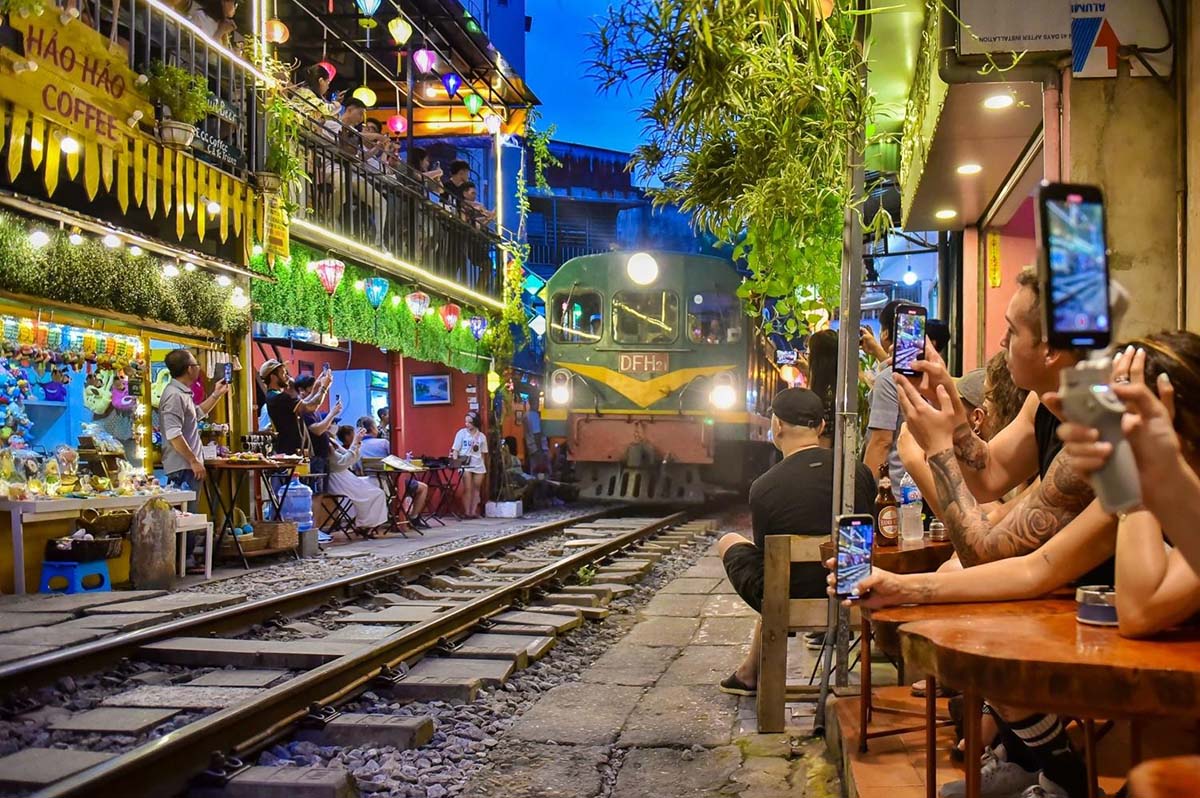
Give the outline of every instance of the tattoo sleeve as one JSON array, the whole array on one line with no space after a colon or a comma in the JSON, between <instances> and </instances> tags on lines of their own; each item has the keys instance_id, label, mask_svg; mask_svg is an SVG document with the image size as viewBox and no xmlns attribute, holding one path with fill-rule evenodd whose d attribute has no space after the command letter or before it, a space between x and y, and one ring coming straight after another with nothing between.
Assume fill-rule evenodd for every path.
<instances>
[{"instance_id":1,"label":"tattoo sleeve","mask_svg":"<svg viewBox=\"0 0 1200 798\"><path fill-rule=\"evenodd\" d=\"M989 458L989 452L987 444L973 432L969 424L961 424L953 432L954 456L960 461L962 465L975 471L982 471L986 469Z\"/></svg>"},{"instance_id":2,"label":"tattoo sleeve","mask_svg":"<svg viewBox=\"0 0 1200 798\"><path fill-rule=\"evenodd\" d=\"M946 450L935 454L928 459L951 540L965 567L1024 554L1036 550L1081 512L1094 499L1091 485L1073 468L1068 456L1062 452L1057 456L1038 488L994 526L989 522L965 483L954 450Z\"/></svg>"}]
</instances>

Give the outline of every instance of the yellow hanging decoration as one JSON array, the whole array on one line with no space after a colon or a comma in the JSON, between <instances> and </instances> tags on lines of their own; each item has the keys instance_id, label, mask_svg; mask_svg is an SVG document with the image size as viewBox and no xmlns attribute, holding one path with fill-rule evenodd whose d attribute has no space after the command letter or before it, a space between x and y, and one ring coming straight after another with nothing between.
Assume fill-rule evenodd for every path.
<instances>
[{"instance_id":1,"label":"yellow hanging decoration","mask_svg":"<svg viewBox=\"0 0 1200 798\"><path fill-rule=\"evenodd\" d=\"M20 106L14 106L8 146L8 173L10 181L16 181L21 171L23 160L25 132L30 113ZM55 141L53 145L57 148L59 142Z\"/></svg>"},{"instance_id":2,"label":"yellow hanging decoration","mask_svg":"<svg viewBox=\"0 0 1200 798\"><path fill-rule=\"evenodd\" d=\"M60 149L57 141L52 135L47 138L44 164L43 169L43 178L48 196L52 197L56 190L61 172Z\"/></svg>"},{"instance_id":3,"label":"yellow hanging decoration","mask_svg":"<svg viewBox=\"0 0 1200 798\"><path fill-rule=\"evenodd\" d=\"M175 200L176 230L177 238L181 240L184 234L187 210L186 206L185 181L187 166L184 156L182 152L175 152Z\"/></svg>"},{"instance_id":4,"label":"yellow hanging decoration","mask_svg":"<svg viewBox=\"0 0 1200 798\"><path fill-rule=\"evenodd\" d=\"M111 192L113 187L114 167L114 156L112 149L101 145L100 152L100 156L101 178L106 191Z\"/></svg>"},{"instance_id":5,"label":"yellow hanging decoration","mask_svg":"<svg viewBox=\"0 0 1200 798\"><path fill-rule=\"evenodd\" d=\"M84 186L89 200L94 200L99 188L100 169L98 148L98 144L93 140L89 140L84 143Z\"/></svg>"},{"instance_id":6,"label":"yellow hanging decoration","mask_svg":"<svg viewBox=\"0 0 1200 798\"><path fill-rule=\"evenodd\" d=\"M44 118L36 114L32 116L30 133L31 137L30 146L30 158L32 166L35 171L39 169L43 160L45 145L45 132L46 126Z\"/></svg>"},{"instance_id":7,"label":"yellow hanging decoration","mask_svg":"<svg viewBox=\"0 0 1200 798\"><path fill-rule=\"evenodd\" d=\"M234 190L231 202L231 212L234 224L234 233L239 236L242 234L244 209L243 208L243 200L244 186L238 184Z\"/></svg>"},{"instance_id":8,"label":"yellow hanging decoration","mask_svg":"<svg viewBox=\"0 0 1200 798\"><path fill-rule=\"evenodd\" d=\"M207 168L197 162L196 166L197 172L195 190L194 194L196 231L200 241L204 240L207 224L207 203L205 197L207 191L205 187L207 183Z\"/></svg>"},{"instance_id":9,"label":"yellow hanging decoration","mask_svg":"<svg viewBox=\"0 0 1200 798\"><path fill-rule=\"evenodd\" d=\"M162 187L162 205L165 214L169 214L172 210L174 191L174 153L162 149L162 177L161 181ZM156 157L158 148L151 146L151 153Z\"/></svg>"},{"instance_id":10,"label":"yellow hanging decoration","mask_svg":"<svg viewBox=\"0 0 1200 798\"><path fill-rule=\"evenodd\" d=\"M67 173L69 178L73 180L77 179L80 169L81 152L77 149L76 151L66 154Z\"/></svg>"},{"instance_id":11,"label":"yellow hanging decoration","mask_svg":"<svg viewBox=\"0 0 1200 798\"><path fill-rule=\"evenodd\" d=\"M133 186L135 203L139 207L143 205L145 186L145 149L140 136L133 135L130 142L133 148Z\"/></svg>"},{"instance_id":12,"label":"yellow hanging decoration","mask_svg":"<svg viewBox=\"0 0 1200 798\"><path fill-rule=\"evenodd\" d=\"M122 213L127 213L129 204L129 154L127 148L123 147L119 151L117 158L117 172L116 176L117 184L117 200Z\"/></svg>"},{"instance_id":13,"label":"yellow hanging decoration","mask_svg":"<svg viewBox=\"0 0 1200 798\"><path fill-rule=\"evenodd\" d=\"M158 160L159 148L149 146L146 152L147 164L146 205L149 216L153 219L156 215L158 196Z\"/></svg>"},{"instance_id":14,"label":"yellow hanging decoration","mask_svg":"<svg viewBox=\"0 0 1200 798\"><path fill-rule=\"evenodd\" d=\"M219 213L219 236L222 243L227 242L229 229L228 226L229 215L228 211L229 199L228 189L229 183L226 176L223 172L216 172L217 182L217 199L221 205L221 209Z\"/></svg>"}]
</instances>

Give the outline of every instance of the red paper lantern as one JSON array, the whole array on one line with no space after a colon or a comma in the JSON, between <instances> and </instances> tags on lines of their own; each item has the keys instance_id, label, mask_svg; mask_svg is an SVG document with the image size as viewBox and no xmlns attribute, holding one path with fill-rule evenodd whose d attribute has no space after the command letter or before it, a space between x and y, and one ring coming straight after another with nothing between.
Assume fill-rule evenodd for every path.
<instances>
[{"instance_id":1,"label":"red paper lantern","mask_svg":"<svg viewBox=\"0 0 1200 798\"><path fill-rule=\"evenodd\" d=\"M460 307L456 304L452 303L448 303L441 307L439 312L445 326L448 331L453 330L457 324L460 317L461 311Z\"/></svg>"},{"instance_id":2,"label":"red paper lantern","mask_svg":"<svg viewBox=\"0 0 1200 798\"><path fill-rule=\"evenodd\" d=\"M388 118L387 123L387 127L392 133L399 134L403 134L407 131L408 125L406 117L400 114L395 114Z\"/></svg>"},{"instance_id":3,"label":"red paper lantern","mask_svg":"<svg viewBox=\"0 0 1200 798\"><path fill-rule=\"evenodd\" d=\"M314 268L323 287L327 294L331 296L335 293L343 277L345 269L344 262L331 258L318 261L314 264Z\"/></svg>"}]
</instances>

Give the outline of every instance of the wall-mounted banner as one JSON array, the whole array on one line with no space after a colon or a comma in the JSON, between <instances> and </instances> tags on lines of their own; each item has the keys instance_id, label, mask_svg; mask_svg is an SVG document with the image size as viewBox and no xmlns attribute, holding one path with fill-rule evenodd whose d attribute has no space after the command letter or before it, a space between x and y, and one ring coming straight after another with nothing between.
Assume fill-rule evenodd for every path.
<instances>
[{"instance_id":1,"label":"wall-mounted banner","mask_svg":"<svg viewBox=\"0 0 1200 798\"><path fill-rule=\"evenodd\" d=\"M959 33L959 50L963 55L1008 52L1071 52L1074 75L1080 77L1110 77L1116 75L1118 47L1138 44L1145 48L1163 47L1168 41L1168 27L1157 0L1097 0L1090 2L1071 0L960 0L959 11L964 27ZM1170 75L1173 53L1169 50L1144 56L1159 75ZM1134 58L1130 64L1131 75L1145 76L1150 73Z\"/></svg>"}]
</instances>

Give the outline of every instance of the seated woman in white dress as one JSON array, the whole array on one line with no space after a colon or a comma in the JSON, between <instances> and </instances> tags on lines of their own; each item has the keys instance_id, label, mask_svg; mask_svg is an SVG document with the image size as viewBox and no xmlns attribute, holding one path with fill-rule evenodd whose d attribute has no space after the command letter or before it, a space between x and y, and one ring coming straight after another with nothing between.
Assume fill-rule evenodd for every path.
<instances>
[{"instance_id":1,"label":"seated woman in white dress","mask_svg":"<svg viewBox=\"0 0 1200 798\"><path fill-rule=\"evenodd\" d=\"M348 425L340 425L336 433L336 441L331 448L328 469L328 491L347 496L353 505L350 513L359 532L368 533L387 522L388 510L386 495L373 478L354 475L351 470L360 458L360 449L363 431Z\"/></svg>"}]
</instances>

